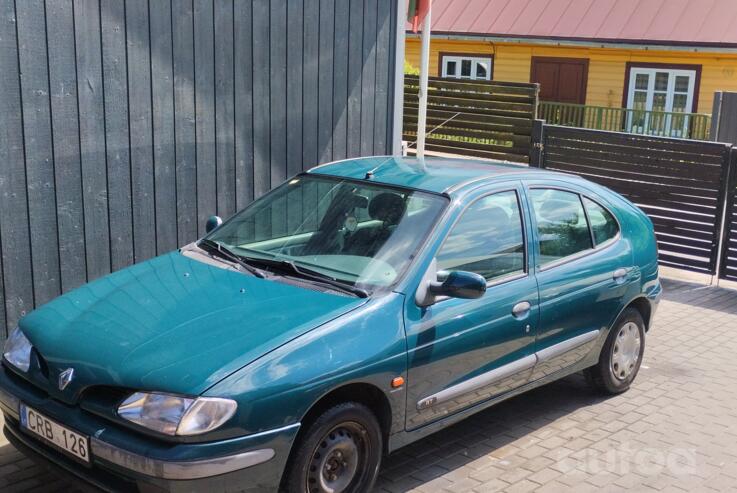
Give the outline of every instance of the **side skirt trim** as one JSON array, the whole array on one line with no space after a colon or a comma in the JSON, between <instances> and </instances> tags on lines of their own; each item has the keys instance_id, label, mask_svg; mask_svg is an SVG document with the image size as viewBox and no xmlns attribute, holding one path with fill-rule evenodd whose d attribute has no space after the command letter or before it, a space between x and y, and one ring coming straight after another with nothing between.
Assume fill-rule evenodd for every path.
<instances>
[{"instance_id":1,"label":"side skirt trim","mask_svg":"<svg viewBox=\"0 0 737 493\"><path fill-rule=\"evenodd\" d=\"M561 356L583 345L590 343L599 337L601 330L595 330L577 336L554 345L537 352L535 354L526 356L507 364L447 388L418 401L416 406L419 411L454 399L459 396L473 392L532 368L538 364Z\"/></svg>"},{"instance_id":2,"label":"side skirt trim","mask_svg":"<svg viewBox=\"0 0 737 493\"><path fill-rule=\"evenodd\" d=\"M563 341L547 348L541 350L535 353L539 362L544 362L562 355L594 340L598 338L602 330L594 330Z\"/></svg>"},{"instance_id":3,"label":"side skirt trim","mask_svg":"<svg viewBox=\"0 0 737 493\"><path fill-rule=\"evenodd\" d=\"M461 395L469 393L492 384L496 382L507 378L523 371L531 369L536 363L537 359L535 355L529 355L502 366L482 374L436 393L421 400L417 404L417 410L425 409L433 406L453 399Z\"/></svg>"}]
</instances>

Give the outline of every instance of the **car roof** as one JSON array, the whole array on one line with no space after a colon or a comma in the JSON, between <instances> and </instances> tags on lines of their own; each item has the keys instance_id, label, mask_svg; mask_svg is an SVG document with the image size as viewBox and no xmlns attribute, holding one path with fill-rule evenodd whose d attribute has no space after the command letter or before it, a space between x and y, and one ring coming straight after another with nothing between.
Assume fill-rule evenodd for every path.
<instances>
[{"instance_id":1,"label":"car roof","mask_svg":"<svg viewBox=\"0 0 737 493\"><path fill-rule=\"evenodd\" d=\"M342 160L312 168L308 173L326 175L354 179L366 179L367 173L371 173L371 181L396 186L405 187L437 193L449 193L460 190L469 184L484 181L519 179L524 177L535 178L553 177L560 178L569 176L564 174L551 172L529 167L525 165L498 161L437 157L425 157L423 166L417 157L382 156L374 156Z\"/></svg>"}]
</instances>

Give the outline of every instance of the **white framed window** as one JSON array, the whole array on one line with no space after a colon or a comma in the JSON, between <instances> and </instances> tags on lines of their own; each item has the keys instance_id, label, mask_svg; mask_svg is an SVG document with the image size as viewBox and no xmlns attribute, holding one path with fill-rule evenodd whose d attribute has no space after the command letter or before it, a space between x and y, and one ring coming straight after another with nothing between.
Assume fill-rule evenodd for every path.
<instances>
[{"instance_id":1,"label":"white framed window","mask_svg":"<svg viewBox=\"0 0 737 493\"><path fill-rule=\"evenodd\" d=\"M475 80L492 80L493 61L493 57L485 57L458 55L442 55L441 70L441 76L445 78L451 78Z\"/></svg>"},{"instance_id":2,"label":"white framed window","mask_svg":"<svg viewBox=\"0 0 737 493\"><path fill-rule=\"evenodd\" d=\"M627 131L635 133L675 137L683 137L687 136L690 119L688 115L677 115L681 113L692 113L697 77L697 70L658 68L631 67L629 77L629 89L627 103L627 108L632 111L628 112L627 123Z\"/></svg>"}]
</instances>

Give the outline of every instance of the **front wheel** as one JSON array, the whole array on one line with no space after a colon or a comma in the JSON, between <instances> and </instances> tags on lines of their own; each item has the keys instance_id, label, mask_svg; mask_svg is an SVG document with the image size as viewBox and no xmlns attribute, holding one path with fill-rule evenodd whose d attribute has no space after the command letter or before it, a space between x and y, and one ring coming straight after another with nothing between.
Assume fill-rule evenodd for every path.
<instances>
[{"instance_id":1,"label":"front wheel","mask_svg":"<svg viewBox=\"0 0 737 493\"><path fill-rule=\"evenodd\" d=\"M629 308L624 311L611 331L602 349L598 364L587 369L585 373L590 383L598 390L611 394L618 394L627 391L640 369L645 345L645 326L644 321L639 311L633 308Z\"/></svg>"},{"instance_id":2,"label":"front wheel","mask_svg":"<svg viewBox=\"0 0 737 493\"><path fill-rule=\"evenodd\" d=\"M286 491L290 493L317 493L370 492L377 478L383 450L382 432L377 419L369 409L359 403L343 403L330 408L311 424L297 445L287 467L283 484Z\"/></svg>"}]
</instances>

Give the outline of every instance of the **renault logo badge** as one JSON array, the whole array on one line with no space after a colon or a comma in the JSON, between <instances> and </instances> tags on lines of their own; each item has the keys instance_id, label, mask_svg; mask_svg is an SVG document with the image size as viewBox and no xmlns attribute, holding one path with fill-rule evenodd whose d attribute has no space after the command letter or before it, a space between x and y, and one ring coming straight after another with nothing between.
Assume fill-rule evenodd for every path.
<instances>
[{"instance_id":1,"label":"renault logo badge","mask_svg":"<svg viewBox=\"0 0 737 493\"><path fill-rule=\"evenodd\" d=\"M69 384L73 379L74 375L74 368L69 368L60 373L58 380L58 387L60 391L63 391Z\"/></svg>"}]
</instances>

